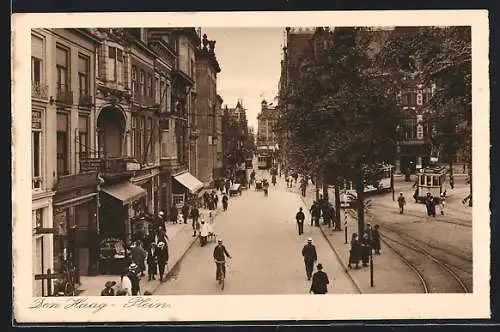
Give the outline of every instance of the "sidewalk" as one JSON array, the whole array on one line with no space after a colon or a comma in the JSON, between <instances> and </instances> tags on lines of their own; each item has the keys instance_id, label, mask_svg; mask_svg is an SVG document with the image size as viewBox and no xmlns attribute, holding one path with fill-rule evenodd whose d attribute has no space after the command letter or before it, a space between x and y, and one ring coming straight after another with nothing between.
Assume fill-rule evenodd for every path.
<instances>
[{"instance_id":1,"label":"sidewalk","mask_svg":"<svg viewBox=\"0 0 500 332\"><path fill-rule=\"evenodd\" d=\"M169 259L166 270L166 278L174 270L187 252L198 239L198 237L193 237L193 232L190 219L187 224L174 224L168 223L166 231L169 238ZM100 275L96 276L80 276L79 296L100 296L100 293L107 281L116 281L118 286L120 282L120 276L114 275ZM140 286L141 294L147 291L154 293L161 284L157 276L157 280L148 281L147 273L140 281ZM209 211L206 209L200 209L200 217L207 221L209 220ZM219 199L218 209L212 212L213 222L222 208Z\"/></svg>"},{"instance_id":2,"label":"sidewalk","mask_svg":"<svg viewBox=\"0 0 500 332\"><path fill-rule=\"evenodd\" d=\"M321 225L322 221L320 220L320 228L325 238L339 260L344 270L350 277L362 293L421 293L421 287L418 280L414 276L407 266L391 251L382 247L381 255L373 255L374 287L370 286L370 267L364 267L356 268L348 269L347 265L349 257L350 245L350 240L352 233L357 232L357 221L349 216L345 219L344 209L341 210L342 231L335 231L327 226ZM306 191L306 197L301 196L308 210L315 199L315 186L310 184ZM306 227L310 227L310 213L306 218ZM334 198L333 190L329 189L329 198ZM347 224L347 245L345 242L345 228ZM300 195L298 186L292 188Z\"/></svg>"}]
</instances>

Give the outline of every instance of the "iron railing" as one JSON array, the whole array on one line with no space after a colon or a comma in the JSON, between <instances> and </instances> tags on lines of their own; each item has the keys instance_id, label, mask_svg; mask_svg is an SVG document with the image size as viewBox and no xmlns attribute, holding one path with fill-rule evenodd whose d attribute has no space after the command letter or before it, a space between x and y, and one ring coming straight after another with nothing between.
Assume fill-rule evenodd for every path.
<instances>
[{"instance_id":1,"label":"iron railing","mask_svg":"<svg viewBox=\"0 0 500 332\"><path fill-rule=\"evenodd\" d=\"M48 85L41 82L35 82L37 81L33 82L32 81L31 88L32 88L31 93L33 98L37 98L46 100L47 98L48 100Z\"/></svg>"},{"instance_id":2,"label":"iron railing","mask_svg":"<svg viewBox=\"0 0 500 332\"><path fill-rule=\"evenodd\" d=\"M73 93L66 84L59 84L57 85L56 98L56 102L64 104L71 105L73 104Z\"/></svg>"}]
</instances>

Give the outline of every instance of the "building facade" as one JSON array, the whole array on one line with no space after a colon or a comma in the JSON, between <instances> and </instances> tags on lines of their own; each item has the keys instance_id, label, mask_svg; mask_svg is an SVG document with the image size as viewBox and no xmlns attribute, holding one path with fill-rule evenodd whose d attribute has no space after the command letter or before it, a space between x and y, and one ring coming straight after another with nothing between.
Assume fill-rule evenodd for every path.
<instances>
[{"instance_id":1,"label":"building facade","mask_svg":"<svg viewBox=\"0 0 500 332\"><path fill-rule=\"evenodd\" d=\"M221 70L216 58L215 51L215 41L207 39L206 34L203 34L202 45L197 51L196 56L196 72L197 100L195 120L196 126L200 129L198 138L196 142L197 159L196 176L204 183L205 187L209 187L213 185L215 180L217 164L217 152L218 142L220 138L217 134L218 110L219 103L217 92L217 75Z\"/></svg>"},{"instance_id":2,"label":"building facade","mask_svg":"<svg viewBox=\"0 0 500 332\"><path fill-rule=\"evenodd\" d=\"M49 269L57 273L63 270L67 261L71 261L81 274L90 274L95 272L97 259L94 250L94 239L97 232L97 172L87 172L79 167L79 154L85 146L94 145L95 128L92 124L95 119L95 109L93 104L95 68L95 51L99 41L84 29L33 29L31 34L32 76L32 175L33 247L33 288L35 296L46 295L45 280L36 280L35 276L45 273Z\"/></svg>"},{"instance_id":3,"label":"building facade","mask_svg":"<svg viewBox=\"0 0 500 332\"><path fill-rule=\"evenodd\" d=\"M223 166L225 175L228 175L238 167L240 163L244 162L247 156L244 149L246 140L248 136L248 124L246 114L246 110L241 100L239 100L234 108L228 108L226 104L224 109L221 127L222 127L222 140Z\"/></svg>"},{"instance_id":4,"label":"building facade","mask_svg":"<svg viewBox=\"0 0 500 332\"><path fill-rule=\"evenodd\" d=\"M265 148L271 151L278 151L278 136L276 131L276 127L278 119L278 110L264 100L261 103L261 111L257 117L258 122L257 137L257 148Z\"/></svg>"}]
</instances>

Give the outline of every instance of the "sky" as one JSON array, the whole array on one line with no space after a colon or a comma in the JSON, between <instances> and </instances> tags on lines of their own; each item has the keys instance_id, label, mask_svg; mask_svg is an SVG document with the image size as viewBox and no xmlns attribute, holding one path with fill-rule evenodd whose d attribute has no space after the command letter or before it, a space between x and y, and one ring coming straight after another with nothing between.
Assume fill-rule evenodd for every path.
<instances>
[{"instance_id":1,"label":"sky","mask_svg":"<svg viewBox=\"0 0 500 332\"><path fill-rule=\"evenodd\" d=\"M217 91L224 101L223 104L230 108L235 106L239 98L242 100L243 105L247 110L247 119L250 126L257 130L257 115L260 111L261 102L264 98L269 103L278 103L274 99L278 93L278 87L281 69L282 49L284 42L284 28L201 28L201 34L206 33L209 40L216 40L215 53L221 69L217 81Z\"/></svg>"}]
</instances>

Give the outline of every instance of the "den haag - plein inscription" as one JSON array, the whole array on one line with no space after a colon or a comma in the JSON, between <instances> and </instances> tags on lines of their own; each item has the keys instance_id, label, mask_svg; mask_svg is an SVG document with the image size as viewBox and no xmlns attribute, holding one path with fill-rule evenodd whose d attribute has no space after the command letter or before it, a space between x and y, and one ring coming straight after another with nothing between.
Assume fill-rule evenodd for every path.
<instances>
[{"instance_id":1,"label":"den haag - plein inscription","mask_svg":"<svg viewBox=\"0 0 500 332\"><path fill-rule=\"evenodd\" d=\"M47 298L36 298L28 308L32 310L62 310L60 309L69 310L77 310L96 313L110 307L120 307L126 309L170 309L172 304L157 299L153 299L149 297L140 297L127 298L125 303L109 303L105 301L93 300L86 297L78 298L69 298L63 301L58 301Z\"/></svg>"}]
</instances>

